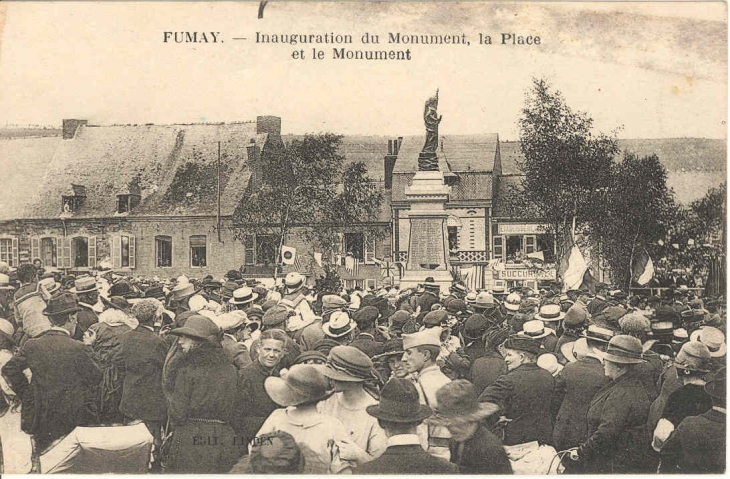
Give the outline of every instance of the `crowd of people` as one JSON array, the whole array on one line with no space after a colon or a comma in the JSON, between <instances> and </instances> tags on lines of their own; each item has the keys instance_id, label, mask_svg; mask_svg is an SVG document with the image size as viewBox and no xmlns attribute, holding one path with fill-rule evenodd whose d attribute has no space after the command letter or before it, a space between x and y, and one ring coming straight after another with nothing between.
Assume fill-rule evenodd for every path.
<instances>
[{"instance_id":1,"label":"crowd of people","mask_svg":"<svg viewBox=\"0 0 730 479\"><path fill-rule=\"evenodd\" d=\"M431 277L412 291L393 287L318 292L298 273L289 273L280 285L243 280L239 271L229 271L224 278L132 278L110 272L74 277L24 264L15 270L0 262L0 360L2 393L0 427L5 473L43 472L40 459L76 430L144 425L150 436L145 462L114 460L83 472L444 474L649 473L723 473L725 468L726 386L726 320L724 298L698 298L683 285L659 297L634 295L599 283L593 296L587 290L531 289L472 291L455 281L446 295Z\"/></svg>"}]
</instances>

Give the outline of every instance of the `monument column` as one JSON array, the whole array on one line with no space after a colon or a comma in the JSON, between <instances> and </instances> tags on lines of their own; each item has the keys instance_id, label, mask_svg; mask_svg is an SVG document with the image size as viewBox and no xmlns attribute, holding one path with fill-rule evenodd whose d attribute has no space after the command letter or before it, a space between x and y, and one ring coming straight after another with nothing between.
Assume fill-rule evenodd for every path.
<instances>
[{"instance_id":1,"label":"monument column","mask_svg":"<svg viewBox=\"0 0 730 479\"><path fill-rule=\"evenodd\" d=\"M438 126L442 118L437 114L438 90L435 96L428 99L425 105L424 118L426 129L426 140L418 159L418 169L410 186L406 188L405 195L410 207L408 214L409 220L409 234L408 257L404 273L401 279L401 288L413 287L431 277L440 284L442 292L447 293L452 283L449 261L445 205L449 199L451 187L445 184L443 172L439 170L436 150L438 143Z\"/></svg>"}]
</instances>

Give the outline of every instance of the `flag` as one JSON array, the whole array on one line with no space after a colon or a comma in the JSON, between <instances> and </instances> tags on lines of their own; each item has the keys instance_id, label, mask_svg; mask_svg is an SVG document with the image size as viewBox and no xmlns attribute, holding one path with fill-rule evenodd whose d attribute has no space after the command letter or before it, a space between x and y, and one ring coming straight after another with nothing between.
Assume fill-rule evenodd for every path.
<instances>
[{"instance_id":1,"label":"flag","mask_svg":"<svg viewBox=\"0 0 730 479\"><path fill-rule=\"evenodd\" d=\"M301 259L301 255L295 255L294 267L295 271L302 273L305 272L305 266L302 262Z\"/></svg>"},{"instance_id":2,"label":"flag","mask_svg":"<svg viewBox=\"0 0 730 479\"><path fill-rule=\"evenodd\" d=\"M314 253L313 254L314 260L316 261L317 265L321 267L323 266L322 261L322 253L316 252Z\"/></svg>"},{"instance_id":3,"label":"flag","mask_svg":"<svg viewBox=\"0 0 730 479\"><path fill-rule=\"evenodd\" d=\"M647 251L645 249L635 261L632 271L633 271L632 279L638 284L642 286L648 284L654 275L654 268L653 263Z\"/></svg>"},{"instance_id":4,"label":"flag","mask_svg":"<svg viewBox=\"0 0 730 479\"><path fill-rule=\"evenodd\" d=\"M546 261L545 260L543 251L537 251L539 252L528 253L526 256L527 258L536 259L542 262Z\"/></svg>"},{"instance_id":5,"label":"flag","mask_svg":"<svg viewBox=\"0 0 730 479\"><path fill-rule=\"evenodd\" d=\"M563 263L564 271L562 274L563 282L563 291L574 289L578 289L582 283L585 272L587 270L588 266L584 258L577 245L573 242L567 261Z\"/></svg>"},{"instance_id":6,"label":"flag","mask_svg":"<svg viewBox=\"0 0 730 479\"><path fill-rule=\"evenodd\" d=\"M464 282L468 290L473 292L484 288L484 265L473 265L469 268L461 269L461 275Z\"/></svg>"},{"instance_id":7,"label":"flag","mask_svg":"<svg viewBox=\"0 0 730 479\"><path fill-rule=\"evenodd\" d=\"M296 250L295 248L282 245L281 255L282 257L282 261L284 264L291 265L295 264L296 254Z\"/></svg>"}]
</instances>

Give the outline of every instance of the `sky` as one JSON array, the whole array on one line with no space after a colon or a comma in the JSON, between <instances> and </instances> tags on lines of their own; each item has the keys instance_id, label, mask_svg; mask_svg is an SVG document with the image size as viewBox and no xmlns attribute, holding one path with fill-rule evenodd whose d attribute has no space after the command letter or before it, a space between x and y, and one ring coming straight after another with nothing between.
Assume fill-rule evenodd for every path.
<instances>
[{"instance_id":1,"label":"sky","mask_svg":"<svg viewBox=\"0 0 730 479\"><path fill-rule=\"evenodd\" d=\"M423 133L423 103L438 87L442 134L498 133L502 139L518 139L517 120L533 78L544 78L563 94L571 108L589 113L597 130L627 138L697 137L727 138L727 9L722 2L644 3L612 3L346 2L311 3L271 1L266 6L263 19L257 19L258 2L109 2L0 2L0 126L11 124L60 125L62 118L88 119L91 124L116 124L221 122L254 120L257 115L281 116L283 133L301 134L327 131L336 133L397 136ZM256 44L256 32L275 34L351 34L356 43L339 46L354 50L384 49L411 50L411 61L332 60L332 45L316 45L325 52L324 60L311 59L311 45ZM471 45L387 45L387 33L467 35ZM221 44L163 43L164 31L220 32ZM541 37L541 45L499 45L501 33ZM359 38L366 32L379 34L381 45L362 45ZM491 36L494 45L478 45L479 33ZM292 59L292 52L304 48L306 59Z\"/></svg>"}]
</instances>

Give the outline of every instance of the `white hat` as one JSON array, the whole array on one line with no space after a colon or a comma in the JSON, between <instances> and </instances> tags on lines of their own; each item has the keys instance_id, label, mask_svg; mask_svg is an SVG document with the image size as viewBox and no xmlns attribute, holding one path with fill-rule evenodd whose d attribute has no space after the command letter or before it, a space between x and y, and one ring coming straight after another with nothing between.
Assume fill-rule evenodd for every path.
<instances>
[{"instance_id":1,"label":"white hat","mask_svg":"<svg viewBox=\"0 0 730 479\"><path fill-rule=\"evenodd\" d=\"M201 295L194 295L189 298L188 303L189 307L191 311L200 311L207 308L209 302Z\"/></svg>"},{"instance_id":2,"label":"white hat","mask_svg":"<svg viewBox=\"0 0 730 479\"><path fill-rule=\"evenodd\" d=\"M285 284L288 289L295 289L301 286L304 281L304 277L299 273L295 272L291 272L286 275L285 280Z\"/></svg>"},{"instance_id":3,"label":"white hat","mask_svg":"<svg viewBox=\"0 0 730 479\"><path fill-rule=\"evenodd\" d=\"M694 331L690 336L690 341L698 341L704 344L709 349L711 357L722 357L726 355L726 348L725 337L721 330L710 326L703 326L699 329Z\"/></svg>"},{"instance_id":4,"label":"white hat","mask_svg":"<svg viewBox=\"0 0 730 479\"><path fill-rule=\"evenodd\" d=\"M507 296L504 302L504 308L510 311L518 311L520 307L521 299L521 294L513 292L508 295Z\"/></svg>"},{"instance_id":5,"label":"white hat","mask_svg":"<svg viewBox=\"0 0 730 479\"><path fill-rule=\"evenodd\" d=\"M477 296L475 306L480 307L485 307L495 304L494 296L488 292L480 292Z\"/></svg>"},{"instance_id":6,"label":"white hat","mask_svg":"<svg viewBox=\"0 0 730 479\"><path fill-rule=\"evenodd\" d=\"M248 318L245 312L241 310L237 310L229 312L211 318L214 323L223 331L226 331L237 328L246 322Z\"/></svg>"},{"instance_id":7,"label":"white hat","mask_svg":"<svg viewBox=\"0 0 730 479\"><path fill-rule=\"evenodd\" d=\"M8 320L0 318L0 332L5 333L8 337L12 337L15 331L15 329L13 325Z\"/></svg>"},{"instance_id":8,"label":"white hat","mask_svg":"<svg viewBox=\"0 0 730 479\"><path fill-rule=\"evenodd\" d=\"M184 284L189 283L189 280L187 276L183 274L177 278L177 284Z\"/></svg>"},{"instance_id":9,"label":"white hat","mask_svg":"<svg viewBox=\"0 0 730 479\"><path fill-rule=\"evenodd\" d=\"M547 336L554 333L554 330L545 327L544 323L539 320L532 320L524 323L522 331L517 333L518 336L523 337L527 337L533 339L539 339Z\"/></svg>"},{"instance_id":10,"label":"white hat","mask_svg":"<svg viewBox=\"0 0 730 479\"><path fill-rule=\"evenodd\" d=\"M562 320L565 316L565 312L562 312L560 304L551 304L545 304L541 306L537 315L535 315L535 319L538 319L544 321L553 322Z\"/></svg>"},{"instance_id":11,"label":"white hat","mask_svg":"<svg viewBox=\"0 0 730 479\"><path fill-rule=\"evenodd\" d=\"M441 328L436 327L432 328L427 328L421 331L411 334L402 334L403 344L403 349L406 350L414 347L426 345L437 346L441 346L441 341L440 337L442 332Z\"/></svg>"},{"instance_id":12,"label":"white hat","mask_svg":"<svg viewBox=\"0 0 730 479\"><path fill-rule=\"evenodd\" d=\"M254 301L258 298L259 294L253 293L252 289L248 287L242 287L233 291L233 295L229 302L231 304L237 304L237 305L250 303Z\"/></svg>"},{"instance_id":13,"label":"white hat","mask_svg":"<svg viewBox=\"0 0 730 479\"><path fill-rule=\"evenodd\" d=\"M550 353L544 353L537 358L537 365L541 368L551 373L552 376L556 376L562 371L563 367L557 360L556 356Z\"/></svg>"},{"instance_id":14,"label":"white hat","mask_svg":"<svg viewBox=\"0 0 730 479\"><path fill-rule=\"evenodd\" d=\"M351 319L347 313L342 311L335 311L330 317L329 321L321 326L326 336L333 338L338 338L346 335L355 329L357 325L355 321Z\"/></svg>"}]
</instances>

